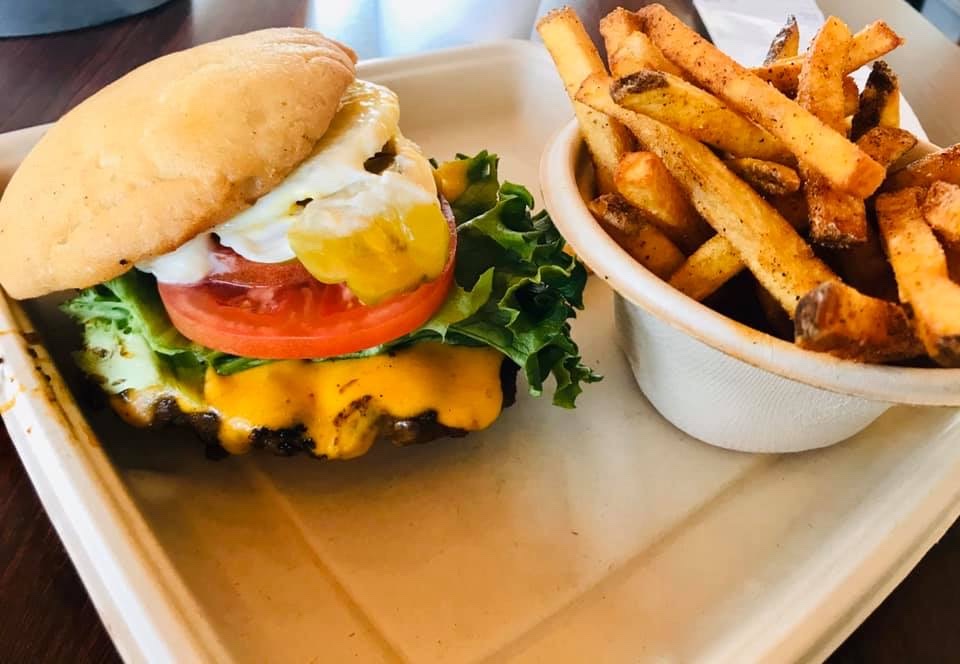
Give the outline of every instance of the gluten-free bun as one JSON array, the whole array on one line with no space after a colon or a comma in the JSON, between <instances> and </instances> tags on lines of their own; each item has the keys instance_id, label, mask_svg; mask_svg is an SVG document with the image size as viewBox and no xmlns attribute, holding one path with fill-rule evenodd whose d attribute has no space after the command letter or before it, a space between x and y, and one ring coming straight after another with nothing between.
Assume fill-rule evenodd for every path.
<instances>
[{"instance_id":1,"label":"gluten-free bun","mask_svg":"<svg viewBox=\"0 0 960 664\"><path fill-rule=\"evenodd\" d=\"M0 202L0 284L15 298L32 297L59 290L91 286L124 273L137 261L171 251L193 237L238 213L279 183L308 156L329 125L346 87L353 81L355 54L348 48L306 29L268 29L212 42L151 61L103 89L63 116L32 150L12 178Z\"/></svg>"}]
</instances>

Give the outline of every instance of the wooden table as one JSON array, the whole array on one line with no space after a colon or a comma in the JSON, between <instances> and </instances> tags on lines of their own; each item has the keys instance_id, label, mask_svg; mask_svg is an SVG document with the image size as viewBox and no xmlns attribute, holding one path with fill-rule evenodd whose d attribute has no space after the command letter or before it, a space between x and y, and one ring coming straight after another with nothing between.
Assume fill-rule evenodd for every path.
<instances>
[{"instance_id":1,"label":"wooden table","mask_svg":"<svg viewBox=\"0 0 960 664\"><path fill-rule=\"evenodd\" d=\"M28 39L0 40L0 132L50 121L128 70L158 55L235 33L268 26L303 25L310 9L307 0L197 0L193 6L185 0L177 0L161 8L137 17L80 32ZM0 662L109 662L119 659L27 478L5 430L0 434ZM960 643L960 526L956 524L900 586L838 650L831 660L839 662L955 661ZM868 3L821 0L821 7L857 26L882 16L907 38L909 46L889 58L896 70L910 73L903 79L903 89L934 142L945 145L960 141L960 50L901 0L874 0ZM682 0L669 3L688 19L696 19L691 2Z\"/></svg>"}]
</instances>

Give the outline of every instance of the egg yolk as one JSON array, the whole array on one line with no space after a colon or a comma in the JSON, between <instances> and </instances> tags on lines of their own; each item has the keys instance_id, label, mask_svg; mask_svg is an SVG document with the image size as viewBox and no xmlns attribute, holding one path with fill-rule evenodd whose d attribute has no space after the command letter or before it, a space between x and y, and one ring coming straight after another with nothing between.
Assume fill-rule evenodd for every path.
<instances>
[{"instance_id":1,"label":"egg yolk","mask_svg":"<svg viewBox=\"0 0 960 664\"><path fill-rule=\"evenodd\" d=\"M312 210L307 206L303 213L305 220L295 225L287 234L290 244L300 261L313 276L323 283L345 283L363 304L375 304L395 295L415 289L419 285L440 275L447 262L449 246L449 230L446 220L435 202L421 202L401 207L388 204L369 212L347 200L341 205L327 198L322 207Z\"/></svg>"}]
</instances>

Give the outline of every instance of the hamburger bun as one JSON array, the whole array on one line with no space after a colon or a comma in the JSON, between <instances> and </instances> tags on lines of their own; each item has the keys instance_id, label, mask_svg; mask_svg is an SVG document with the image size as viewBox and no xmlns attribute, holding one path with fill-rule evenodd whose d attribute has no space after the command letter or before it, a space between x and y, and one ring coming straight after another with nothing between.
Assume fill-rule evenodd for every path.
<instances>
[{"instance_id":1,"label":"hamburger bun","mask_svg":"<svg viewBox=\"0 0 960 664\"><path fill-rule=\"evenodd\" d=\"M17 169L0 201L0 240L5 256L0 263L0 283L14 298L27 298L69 288L85 288L123 274L138 261L172 251L191 238L234 216L283 180L310 153L327 128L348 85L353 81L355 56L349 48L307 29L282 28L258 31L213 42L162 57L137 68L78 105L52 127Z\"/></svg>"}]
</instances>

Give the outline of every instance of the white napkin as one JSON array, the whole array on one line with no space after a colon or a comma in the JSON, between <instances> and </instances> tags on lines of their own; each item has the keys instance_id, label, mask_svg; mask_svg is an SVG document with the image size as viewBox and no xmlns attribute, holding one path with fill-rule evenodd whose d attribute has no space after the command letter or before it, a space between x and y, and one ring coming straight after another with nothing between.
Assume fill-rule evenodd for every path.
<instances>
[{"instance_id":1,"label":"white napkin","mask_svg":"<svg viewBox=\"0 0 960 664\"><path fill-rule=\"evenodd\" d=\"M824 21L824 16L813 0L692 0L714 44L745 66L755 66L761 63L773 38L783 26L789 13L796 16L803 51L812 39ZM927 136L906 100L901 95L901 126L925 141ZM853 74L858 84L862 87L871 69L867 65ZM864 26L851 25L850 29L855 33Z\"/></svg>"}]
</instances>

